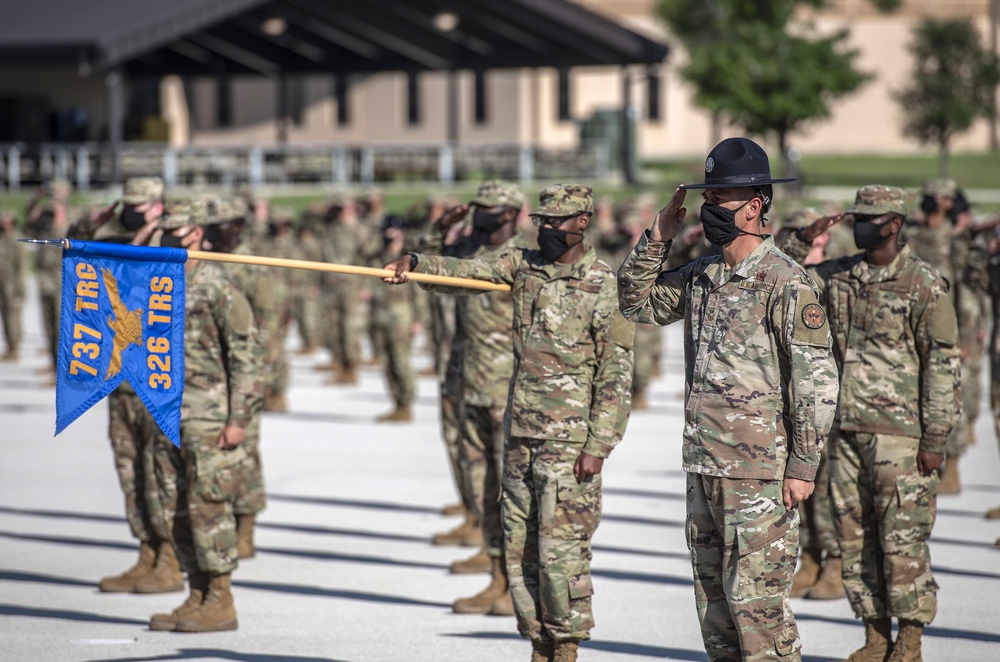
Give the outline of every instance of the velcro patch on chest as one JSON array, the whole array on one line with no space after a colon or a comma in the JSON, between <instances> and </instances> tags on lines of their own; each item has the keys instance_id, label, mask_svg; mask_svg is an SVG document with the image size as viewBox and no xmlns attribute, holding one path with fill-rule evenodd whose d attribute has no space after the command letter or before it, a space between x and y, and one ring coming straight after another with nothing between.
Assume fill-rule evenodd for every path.
<instances>
[{"instance_id":1,"label":"velcro patch on chest","mask_svg":"<svg viewBox=\"0 0 1000 662\"><path fill-rule=\"evenodd\" d=\"M599 284L580 280L570 280L566 283L568 288L593 293L599 293L603 287Z\"/></svg>"},{"instance_id":2,"label":"velcro patch on chest","mask_svg":"<svg viewBox=\"0 0 1000 662\"><path fill-rule=\"evenodd\" d=\"M743 290L762 291L769 293L773 292L774 288L774 283L765 282L760 280L751 280L744 280L739 283L739 289Z\"/></svg>"}]
</instances>

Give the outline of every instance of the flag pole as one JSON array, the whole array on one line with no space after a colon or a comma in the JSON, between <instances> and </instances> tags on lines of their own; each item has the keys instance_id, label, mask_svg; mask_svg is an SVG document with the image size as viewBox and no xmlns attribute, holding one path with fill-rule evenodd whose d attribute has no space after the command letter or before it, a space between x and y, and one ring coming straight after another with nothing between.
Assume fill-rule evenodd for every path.
<instances>
[{"instance_id":1,"label":"flag pole","mask_svg":"<svg viewBox=\"0 0 1000 662\"><path fill-rule=\"evenodd\" d=\"M331 263L247 255L187 250L188 258L191 259L258 266L279 267L382 278L394 276L393 270ZM410 272L409 280L420 283L493 291L510 291L510 285L474 279ZM72 241L65 239L53 240L28 239L18 239L24 243L31 243L70 249Z\"/></svg>"}]
</instances>

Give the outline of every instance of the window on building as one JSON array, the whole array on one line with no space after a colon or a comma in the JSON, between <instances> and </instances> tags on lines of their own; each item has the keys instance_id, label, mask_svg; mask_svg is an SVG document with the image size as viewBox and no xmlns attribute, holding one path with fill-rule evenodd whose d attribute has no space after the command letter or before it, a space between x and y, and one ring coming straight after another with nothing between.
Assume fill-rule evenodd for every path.
<instances>
[{"instance_id":1,"label":"window on building","mask_svg":"<svg viewBox=\"0 0 1000 662\"><path fill-rule=\"evenodd\" d=\"M652 122L659 121L662 119L662 78L659 72L655 71L650 71L647 75L647 119Z\"/></svg>"},{"instance_id":2,"label":"window on building","mask_svg":"<svg viewBox=\"0 0 1000 662\"><path fill-rule=\"evenodd\" d=\"M488 104L486 84L486 74L482 71L476 71L474 75L474 111L475 123L480 125L484 124L488 121L487 110Z\"/></svg>"},{"instance_id":3,"label":"window on building","mask_svg":"<svg viewBox=\"0 0 1000 662\"><path fill-rule=\"evenodd\" d=\"M350 123L349 90L349 82L346 74L341 74L334 77L334 93L337 109L336 124L340 127L347 127Z\"/></svg>"},{"instance_id":4,"label":"window on building","mask_svg":"<svg viewBox=\"0 0 1000 662\"><path fill-rule=\"evenodd\" d=\"M407 125L412 126L419 125L421 120L420 113L420 91L418 74L410 71L407 75Z\"/></svg>"},{"instance_id":5,"label":"window on building","mask_svg":"<svg viewBox=\"0 0 1000 662\"><path fill-rule=\"evenodd\" d=\"M219 76L216 81L216 89L215 122L216 126L222 128L231 127L233 123L232 100L232 80L227 76Z\"/></svg>"},{"instance_id":6,"label":"window on building","mask_svg":"<svg viewBox=\"0 0 1000 662\"><path fill-rule=\"evenodd\" d=\"M560 69L558 72L557 91L558 121L571 121L571 100L570 77L569 69Z\"/></svg>"}]
</instances>

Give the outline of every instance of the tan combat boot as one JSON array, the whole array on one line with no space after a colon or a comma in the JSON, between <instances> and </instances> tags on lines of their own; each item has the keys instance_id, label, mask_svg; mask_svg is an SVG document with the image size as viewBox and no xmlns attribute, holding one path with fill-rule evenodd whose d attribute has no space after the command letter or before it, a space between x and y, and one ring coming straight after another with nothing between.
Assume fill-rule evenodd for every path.
<instances>
[{"instance_id":1,"label":"tan combat boot","mask_svg":"<svg viewBox=\"0 0 1000 662\"><path fill-rule=\"evenodd\" d=\"M8 349L0 359L0 361L5 362L15 362L19 360L19 351L16 349Z\"/></svg>"},{"instance_id":2,"label":"tan combat boot","mask_svg":"<svg viewBox=\"0 0 1000 662\"><path fill-rule=\"evenodd\" d=\"M211 632L233 630L238 629L237 616L231 591L231 574L227 573L215 576L210 578L204 599L200 607L193 611L179 616L177 621L176 632Z\"/></svg>"},{"instance_id":3,"label":"tan combat boot","mask_svg":"<svg viewBox=\"0 0 1000 662\"><path fill-rule=\"evenodd\" d=\"M441 509L441 514L445 516L452 516L463 515L467 512L464 504L460 503L445 504Z\"/></svg>"},{"instance_id":4,"label":"tan combat boot","mask_svg":"<svg viewBox=\"0 0 1000 662\"><path fill-rule=\"evenodd\" d=\"M432 539L432 544L436 546L482 546L484 542L481 531L470 513L467 513L465 520L461 525L449 531L441 533L435 534Z\"/></svg>"},{"instance_id":5,"label":"tan combat boot","mask_svg":"<svg viewBox=\"0 0 1000 662\"><path fill-rule=\"evenodd\" d=\"M102 592L133 592L139 579L151 573L154 568L157 555L156 550L152 544L147 542L142 542L139 551L139 559L135 565L119 575L102 578L98 589Z\"/></svg>"},{"instance_id":6,"label":"tan combat boot","mask_svg":"<svg viewBox=\"0 0 1000 662\"><path fill-rule=\"evenodd\" d=\"M808 591L806 598L813 600L832 600L846 597L842 576L842 559L838 557L832 557L828 556L817 581Z\"/></svg>"},{"instance_id":7,"label":"tan combat boot","mask_svg":"<svg viewBox=\"0 0 1000 662\"><path fill-rule=\"evenodd\" d=\"M955 495L961 493L961 485L958 467L958 457L948 455L946 458L944 468L938 488L938 495Z\"/></svg>"},{"instance_id":8,"label":"tan combat boot","mask_svg":"<svg viewBox=\"0 0 1000 662\"><path fill-rule=\"evenodd\" d=\"M254 541L255 515L250 514L248 515L236 515L236 527L238 539L237 553L239 559L255 558L256 552Z\"/></svg>"},{"instance_id":9,"label":"tan combat boot","mask_svg":"<svg viewBox=\"0 0 1000 662\"><path fill-rule=\"evenodd\" d=\"M508 583L504 566L500 558L490 558L491 582L484 590L473 596L456 600L453 604L454 613L469 614L488 614L495 601L508 591Z\"/></svg>"},{"instance_id":10,"label":"tan combat boot","mask_svg":"<svg viewBox=\"0 0 1000 662\"><path fill-rule=\"evenodd\" d=\"M579 640L566 640L555 642L554 649L553 662L576 662L579 644Z\"/></svg>"},{"instance_id":11,"label":"tan combat boot","mask_svg":"<svg viewBox=\"0 0 1000 662\"><path fill-rule=\"evenodd\" d=\"M532 640L532 651L531 662L552 662L554 658L554 642L543 642Z\"/></svg>"},{"instance_id":12,"label":"tan combat boot","mask_svg":"<svg viewBox=\"0 0 1000 662\"><path fill-rule=\"evenodd\" d=\"M481 548L477 553L467 559L456 561L450 564L450 572L453 574L476 574L488 572L491 570L490 558L485 548Z\"/></svg>"},{"instance_id":13,"label":"tan combat boot","mask_svg":"<svg viewBox=\"0 0 1000 662\"><path fill-rule=\"evenodd\" d=\"M798 568L793 577L793 582L790 597L797 598L805 596L818 579L821 569L821 560L822 550L818 549L803 549L803 553L800 559Z\"/></svg>"},{"instance_id":14,"label":"tan combat boot","mask_svg":"<svg viewBox=\"0 0 1000 662\"><path fill-rule=\"evenodd\" d=\"M865 645L850 655L845 662L885 662L892 651L891 630L891 619L885 616L884 618L864 620L865 634Z\"/></svg>"},{"instance_id":15,"label":"tan combat boot","mask_svg":"<svg viewBox=\"0 0 1000 662\"><path fill-rule=\"evenodd\" d=\"M645 389L636 389L633 393L631 399L631 409L634 411L644 411L648 409L647 393Z\"/></svg>"},{"instance_id":16,"label":"tan combat boot","mask_svg":"<svg viewBox=\"0 0 1000 662\"><path fill-rule=\"evenodd\" d=\"M277 412L283 412L287 411L287 405L285 395L284 393L277 393L273 394L265 395L264 406L264 411Z\"/></svg>"},{"instance_id":17,"label":"tan combat boot","mask_svg":"<svg viewBox=\"0 0 1000 662\"><path fill-rule=\"evenodd\" d=\"M345 365L336 374L331 383L341 385L351 385L359 383L359 375L357 366L351 365L349 366Z\"/></svg>"},{"instance_id":18,"label":"tan combat boot","mask_svg":"<svg viewBox=\"0 0 1000 662\"><path fill-rule=\"evenodd\" d=\"M397 405L394 410L386 414L384 414L376 418L376 423L383 423L390 422L394 423L399 422L399 423L412 421L412 411L409 405Z\"/></svg>"},{"instance_id":19,"label":"tan combat boot","mask_svg":"<svg viewBox=\"0 0 1000 662\"><path fill-rule=\"evenodd\" d=\"M1000 519L1000 506L997 506L988 510L985 515L986 519Z\"/></svg>"},{"instance_id":20,"label":"tan combat boot","mask_svg":"<svg viewBox=\"0 0 1000 662\"><path fill-rule=\"evenodd\" d=\"M188 580L190 587L190 592L187 600L169 614L159 613L152 615L149 626L150 630L159 631L175 631L179 617L195 612L201 605L208 587L209 577L206 573L195 572L189 573Z\"/></svg>"},{"instance_id":21,"label":"tan combat boot","mask_svg":"<svg viewBox=\"0 0 1000 662\"><path fill-rule=\"evenodd\" d=\"M504 595L494 601L488 614L492 616L514 616L515 612L510 591L508 589L504 594Z\"/></svg>"},{"instance_id":22,"label":"tan combat boot","mask_svg":"<svg viewBox=\"0 0 1000 662\"><path fill-rule=\"evenodd\" d=\"M164 542L160 544L155 565L152 572L140 578L135 584L134 593L150 594L180 591L184 589L184 579L174 550L170 542Z\"/></svg>"},{"instance_id":23,"label":"tan combat boot","mask_svg":"<svg viewBox=\"0 0 1000 662\"><path fill-rule=\"evenodd\" d=\"M923 662L921 651L921 640L923 625L916 621L900 619L898 632L891 656L888 658L888 662Z\"/></svg>"}]
</instances>

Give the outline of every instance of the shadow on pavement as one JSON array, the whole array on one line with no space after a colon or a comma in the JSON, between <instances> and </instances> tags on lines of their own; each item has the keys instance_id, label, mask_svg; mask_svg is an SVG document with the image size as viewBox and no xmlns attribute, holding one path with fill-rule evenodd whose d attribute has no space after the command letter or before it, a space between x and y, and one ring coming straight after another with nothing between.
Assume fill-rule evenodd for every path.
<instances>
[{"instance_id":1,"label":"shadow on pavement","mask_svg":"<svg viewBox=\"0 0 1000 662\"><path fill-rule=\"evenodd\" d=\"M690 578L683 578L666 575L661 575L628 571L610 570L597 568L590 571L593 576L617 580L645 582L659 584L692 587L694 581Z\"/></svg>"},{"instance_id":2,"label":"shadow on pavement","mask_svg":"<svg viewBox=\"0 0 1000 662\"><path fill-rule=\"evenodd\" d=\"M133 552L138 550L137 544L133 542L124 542L60 536L47 536L32 534L22 534L3 531L0 531L0 537L17 540L37 542L45 542L64 545L96 547L127 550Z\"/></svg>"},{"instance_id":3,"label":"shadow on pavement","mask_svg":"<svg viewBox=\"0 0 1000 662\"><path fill-rule=\"evenodd\" d=\"M38 517L70 519L118 523L126 521L124 517L95 513L90 513L56 510L46 510L17 508L6 506L0 506L0 514L19 515Z\"/></svg>"},{"instance_id":4,"label":"shadow on pavement","mask_svg":"<svg viewBox=\"0 0 1000 662\"><path fill-rule=\"evenodd\" d=\"M951 568L932 565L932 572L936 574L942 574L978 578L1000 580L1000 574L978 571Z\"/></svg>"},{"instance_id":5,"label":"shadow on pavement","mask_svg":"<svg viewBox=\"0 0 1000 662\"><path fill-rule=\"evenodd\" d=\"M974 511L951 509L945 509L937 508L937 516L943 516L967 518L980 520L986 523L985 512L983 511Z\"/></svg>"},{"instance_id":6,"label":"shadow on pavement","mask_svg":"<svg viewBox=\"0 0 1000 662\"><path fill-rule=\"evenodd\" d=\"M261 529L271 529L275 530L338 536L357 537L362 538L404 542L417 542L429 544L430 536L423 536L385 533L370 531L347 529L341 529L308 525L287 524L273 523L259 520L256 526Z\"/></svg>"},{"instance_id":7,"label":"shadow on pavement","mask_svg":"<svg viewBox=\"0 0 1000 662\"><path fill-rule=\"evenodd\" d=\"M667 500L680 501L685 501L686 497L683 493L664 492L626 488L605 487L602 491L606 495L616 495Z\"/></svg>"},{"instance_id":8,"label":"shadow on pavement","mask_svg":"<svg viewBox=\"0 0 1000 662\"><path fill-rule=\"evenodd\" d=\"M16 605L0 604L0 616L20 616L34 618L47 618L52 619L88 622L146 626L148 622L144 620L131 619L76 611L20 606Z\"/></svg>"},{"instance_id":9,"label":"shadow on pavement","mask_svg":"<svg viewBox=\"0 0 1000 662\"><path fill-rule=\"evenodd\" d=\"M332 497L289 495L268 493L266 498L276 501L351 508L409 512L427 514L440 514L440 508L399 503L344 499Z\"/></svg>"},{"instance_id":10,"label":"shadow on pavement","mask_svg":"<svg viewBox=\"0 0 1000 662\"><path fill-rule=\"evenodd\" d=\"M345 662L332 658L309 657L290 655L279 655L252 653L243 653L229 650L217 649L192 649L182 648L173 653L148 657L106 658L101 658L92 662L149 662L179 660L224 660L236 662Z\"/></svg>"},{"instance_id":11,"label":"shadow on pavement","mask_svg":"<svg viewBox=\"0 0 1000 662\"><path fill-rule=\"evenodd\" d=\"M607 652L650 657L664 659L698 661L704 661L708 659L706 654L701 651L653 646L633 643L595 640L581 642L581 648ZM476 639L493 640L521 640L522 638L516 633L482 632L448 634L447 636ZM527 640L525 646L527 650Z\"/></svg>"},{"instance_id":12,"label":"shadow on pavement","mask_svg":"<svg viewBox=\"0 0 1000 662\"><path fill-rule=\"evenodd\" d=\"M983 542L966 540L962 539L944 538L932 535L929 542L933 543L969 547L976 547L993 550L997 549L995 544L991 542Z\"/></svg>"},{"instance_id":13,"label":"shadow on pavement","mask_svg":"<svg viewBox=\"0 0 1000 662\"><path fill-rule=\"evenodd\" d=\"M325 588L314 586L270 583L237 579L233 582L235 587L240 588L300 595L378 603L451 609L451 603L434 602L399 596L387 595L346 590Z\"/></svg>"},{"instance_id":14,"label":"shadow on pavement","mask_svg":"<svg viewBox=\"0 0 1000 662\"><path fill-rule=\"evenodd\" d=\"M366 416L343 414L328 412L306 411L298 410L294 411L277 412L271 411L264 412L265 417L278 417L295 421L329 423L356 424L369 424L372 420L372 416Z\"/></svg>"},{"instance_id":15,"label":"shadow on pavement","mask_svg":"<svg viewBox=\"0 0 1000 662\"><path fill-rule=\"evenodd\" d=\"M422 569L443 570L448 570L450 565L409 561L378 557L347 554L329 551L266 547L257 545L257 551L261 553L282 555L309 559L352 562L365 564L384 565Z\"/></svg>"},{"instance_id":16,"label":"shadow on pavement","mask_svg":"<svg viewBox=\"0 0 1000 662\"><path fill-rule=\"evenodd\" d=\"M660 526L668 528L683 528L685 523L674 520L667 520L643 517L625 515L605 514L600 517L602 521L633 524Z\"/></svg>"},{"instance_id":17,"label":"shadow on pavement","mask_svg":"<svg viewBox=\"0 0 1000 662\"><path fill-rule=\"evenodd\" d=\"M932 637L958 639L995 643L1000 643L1000 633L983 632L941 627L931 625L924 628L924 635ZM861 620L838 618L812 614L795 614L796 620L807 620L846 625L855 627L860 631L862 627ZM863 634L860 639L863 640Z\"/></svg>"},{"instance_id":18,"label":"shadow on pavement","mask_svg":"<svg viewBox=\"0 0 1000 662\"><path fill-rule=\"evenodd\" d=\"M687 553L672 552L653 550L646 550L627 548L599 545L592 545L593 551L632 555L645 557L662 558L677 560L689 561L691 556Z\"/></svg>"},{"instance_id":19,"label":"shadow on pavement","mask_svg":"<svg viewBox=\"0 0 1000 662\"><path fill-rule=\"evenodd\" d=\"M60 577L29 572L6 570L0 570L0 581L9 581L26 582L95 588L99 587L97 582L81 580L68 577Z\"/></svg>"},{"instance_id":20,"label":"shadow on pavement","mask_svg":"<svg viewBox=\"0 0 1000 662\"><path fill-rule=\"evenodd\" d=\"M33 411L38 412L44 412L51 411L52 407L50 405L34 404L2 404L0 407L0 413L6 413L19 414L28 413ZM38 388L38 384L25 383L18 386L5 386L0 382L0 388L12 388L20 391L32 388Z\"/></svg>"},{"instance_id":21,"label":"shadow on pavement","mask_svg":"<svg viewBox=\"0 0 1000 662\"><path fill-rule=\"evenodd\" d=\"M1000 493L1000 486L996 485L970 484L964 483L962 485L962 489L974 492Z\"/></svg>"}]
</instances>

